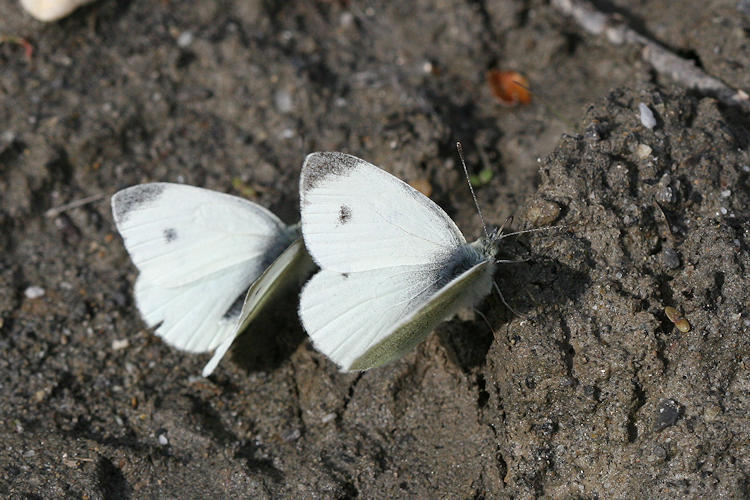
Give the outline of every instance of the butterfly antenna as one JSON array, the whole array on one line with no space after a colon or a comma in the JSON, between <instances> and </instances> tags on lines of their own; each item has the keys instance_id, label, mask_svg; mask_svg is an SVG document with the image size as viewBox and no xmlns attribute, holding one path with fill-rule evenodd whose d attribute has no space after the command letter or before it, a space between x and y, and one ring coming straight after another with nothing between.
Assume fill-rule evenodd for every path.
<instances>
[{"instance_id":1,"label":"butterfly antenna","mask_svg":"<svg viewBox=\"0 0 750 500\"><path fill-rule=\"evenodd\" d=\"M502 238L512 236L529 233L545 231L565 228L570 226L566 225L557 225L555 226L550 226L539 228L535 228L508 233L502 234Z\"/></svg>"},{"instance_id":2,"label":"butterfly antenna","mask_svg":"<svg viewBox=\"0 0 750 500\"><path fill-rule=\"evenodd\" d=\"M457 149L467 181L471 193L482 224L485 235L488 240L490 238L484 218L476 197L468 172L468 170L464 158L462 145L460 141L457 141L456 145Z\"/></svg>"}]
</instances>

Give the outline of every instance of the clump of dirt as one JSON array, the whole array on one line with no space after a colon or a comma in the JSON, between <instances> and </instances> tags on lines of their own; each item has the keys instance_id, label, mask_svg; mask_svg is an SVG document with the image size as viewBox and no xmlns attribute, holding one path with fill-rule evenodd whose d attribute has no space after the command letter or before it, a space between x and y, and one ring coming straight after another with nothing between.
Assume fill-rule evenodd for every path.
<instances>
[{"instance_id":1,"label":"clump of dirt","mask_svg":"<svg viewBox=\"0 0 750 500\"><path fill-rule=\"evenodd\" d=\"M639 91L616 90L586 112L579 135L564 137L556 150L540 166L541 185L529 206L550 202L561 208L567 232L549 236L533 236L532 252L545 258L512 275L513 289L526 291L535 305L526 320L514 320L500 328L507 338L493 343L487 356L487 408L503 409L499 451L507 467L506 484L512 493L547 494L556 497L585 495L646 497L736 495L744 489L748 462L740 445L750 430L740 417L745 409L750 321L747 290L748 248L748 140L748 129L733 122L732 113L710 99L697 100L677 91L650 88ZM664 313L668 306L678 309L690 327L683 333ZM651 131L641 123L639 105L643 103L653 111L658 123ZM484 409L489 424L499 417L497 411Z\"/></svg>"}]
</instances>

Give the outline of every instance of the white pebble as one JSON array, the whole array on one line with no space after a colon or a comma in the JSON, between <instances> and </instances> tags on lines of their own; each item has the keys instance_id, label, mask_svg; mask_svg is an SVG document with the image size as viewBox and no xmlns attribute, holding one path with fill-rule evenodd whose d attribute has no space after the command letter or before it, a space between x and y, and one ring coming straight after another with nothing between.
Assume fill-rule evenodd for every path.
<instances>
[{"instance_id":1,"label":"white pebble","mask_svg":"<svg viewBox=\"0 0 750 500\"><path fill-rule=\"evenodd\" d=\"M45 295L45 289L41 287L37 286L29 286L24 292L25 297L29 299L36 299L40 298Z\"/></svg>"},{"instance_id":2,"label":"white pebble","mask_svg":"<svg viewBox=\"0 0 750 500\"><path fill-rule=\"evenodd\" d=\"M647 105L643 103L639 103L640 118L641 122L645 127L649 129L653 129L656 125L656 120L652 111Z\"/></svg>"},{"instance_id":3,"label":"white pebble","mask_svg":"<svg viewBox=\"0 0 750 500\"><path fill-rule=\"evenodd\" d=\"M182 48L185 48L191 45L194 39L194 37L191 31L184 31L178 36L177 41L177 45Z\"/></svg>"},{"instance_id":4,"label":"white pebble","mask_svg":"<svg viewBox=\"0 0 750 500\"><path fill-rule=\"evenodd\" d=\"M111 346L112 350L119 350L127 348L129 345L129 341L126 337L126 339L119 339L113 340Z\"/></svg>"},{"instance_id":5,"label":"white pebble","mask_svg":"<svg viewBox=\"0 0 750 500\"><path fill-rule=\"evenodd\" d=\"M158 437L158 441L160 445L165 446L169 444L169 442L167 438L164 434L160 434Z\"/></svg>"},{"instance_id":6,"label":"white pebble","mask_svg":"<svg viewBox=\"0 0 750 500\"><path fill-rule=\"evenodd\" d=\"M340 26L345 29L349 28L354 25L355 17L350 11L346 11L341 14L339 20Z\"/></svg>"},{"instance_id":7,"label":"white pebble","mask_svg":"<svg viewBox=\"0 0 750 500\"><path fill-rule=\"evenodd\" d=\"M728 189L726 190L721 191L720 196L723 198L727 198L731 196L731 190Z\"/></svg>"},{"instance_id":8,"label":"white pebble","mask_svg":"<svg viewBox=\"0 0 750 500\"><path fill-rule=\"evenodd\" d=\"M16 136L15 132L11 130L7 130L0 134L0 142L2 142L8 144L12 143L16 138Z\"/></svg>"},{"instance_id":9,"label":"white pebble","mask_svg":"<svg viewBox=\"0 0 750 500\"><path fill-rule=\"evenodd\" d=\"M321 420L323 424L325 424L332 421L337 417L336 413L331 413L324 415Z\"/></svg>"},{"instance_id":10,"label":"white pebble","mask_svg":"<svg viewBox=\"0 0 750 500\"><path fill-rule=\"evenodd\" d=\"M293 102L291 93L284 89L280 89L274 93L274 102L276 107L279 112L283 113L287 113L293 109Z\"/></svg>"},{"instance_id":11,"label":"white pebble","mask_svg":"<svg viewBox=\"0 0 750 500\"><path fill-rule=\"evenodd\" d=\"M68 15L80 6L90 3L95 0L21 0L21 4L27 11L30 14L38 20L46 22L56 21Z\"/></svg>"},{"instance_id":12,"label":"white pebble","mask_svg":"<svg viewBox=\"0 0 750 500\"><path fill-rule=\"evenodd\" d=\"M639 144L636 149L636 153L639 159L644 160L649 157L652 152L652 148L645 144Z\"/></svg>"},{"instance_id":13,"label":"white pebble","mask_svg":"<svg viewBox=\"0 0 750 500\"><path fill-rule=\"evenodd\" d=\"M720 211L722 215L726 215L728 212L728 211L725 207L721 207L720 210Z\"/></svg>"}]
</instances>

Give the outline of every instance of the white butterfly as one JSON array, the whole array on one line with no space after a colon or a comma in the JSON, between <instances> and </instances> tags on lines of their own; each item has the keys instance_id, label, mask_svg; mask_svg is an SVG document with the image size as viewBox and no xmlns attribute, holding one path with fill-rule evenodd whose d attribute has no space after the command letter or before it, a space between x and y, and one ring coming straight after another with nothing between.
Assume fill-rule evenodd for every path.
<instances>
[{"instance_id":1,"label":"white butterfly","mask_svg":"<svg viewBox=\"0 0 750 500\"><path fill-rule=\"evenodd\" d=\"M234 340L284 284L298 278L311 265L299 235L298 226L288 226L268 210L256 204L238 197L190 186L166 183L151 183L133 186L118 192L112 198L112 211L117 228L134 263L140 272L135 284L135 301L145 322L150 326L160 325L155 331L167 344L189 352L200 353L216 350L203 371L203 376L209 376Z\"/></svg>"},{"instance_id":2,"label":"white butterfly","mask_svg":"<svg viewBox=\"0 0 750 500\"><path fill-rule=\"evenodd\" d=\"M398 359L424 339L439 323L455 314L460 308L474 306L492 289L497 233L469 244L449 216L436 204L409 185L366 161L343 153L323 152L308 155L303 166L300 183L302 233L310 255L321 269L304 287L300 299L300 318L315 347L345 370L366 370Z\"/></svg>"}]
</instances>

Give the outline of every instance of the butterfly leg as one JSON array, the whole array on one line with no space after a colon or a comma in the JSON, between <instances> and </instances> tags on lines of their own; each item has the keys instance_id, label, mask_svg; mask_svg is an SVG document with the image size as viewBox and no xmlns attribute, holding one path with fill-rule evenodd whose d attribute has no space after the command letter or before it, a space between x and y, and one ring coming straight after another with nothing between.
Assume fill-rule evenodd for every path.
<instances>
[{"instance_id":1,"label":"butterfly leg","mask_svg":"<svg viewBox=\"0 0 750 500\"><path fill-rule=\"evenodd\" d=\"M518 263L522 263L527 262L531 260L531 258L522 258L524 259L504 260L495 260L495 263L501 264Z\"/></svg>"},{"instance_id":2,"label":"butterfly leg","mask_svg":"<svg viewBox=\"0 0 750 500\"><path fill-rule=\"evenodd\" d=\"M510 306L504 297L499 287L496 282L493 281L494 289L495 289L504 305L514 314L519 317L526 318L526 316L517 311L512 307Z\"/></svg>"},{"instance_id":3,"label":"butterfly leg","mask_svg":"<svg viewBox=\"0 0 750 500\"><path fill-rule=\"evenodd\" d=\"M493 336L495 335L495 332L487 318L482 312L475 308L473 308L473 311L484 320L491 332L492 332Z\"/></svg>"}]
</instances>

